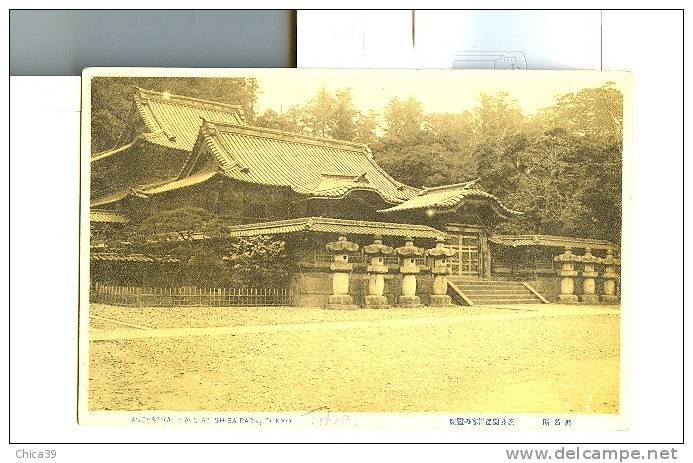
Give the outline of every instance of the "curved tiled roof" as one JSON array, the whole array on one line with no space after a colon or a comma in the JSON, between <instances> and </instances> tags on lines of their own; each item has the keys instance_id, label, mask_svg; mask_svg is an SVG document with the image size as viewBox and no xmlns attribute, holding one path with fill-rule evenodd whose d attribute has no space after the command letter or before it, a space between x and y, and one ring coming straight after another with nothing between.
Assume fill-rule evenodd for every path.
<instances>
[{"instance_id":1,"label":"curved tiled roof","mask_svg":"<svg viewBox=\"0 0 693 463\"><path fill-rule=\"evenodd\" d=\"M512 210L503 205L496 197L489 193L471 187L475 182L464 183L427 188L418 193L415 197L401 204L379 211L380 212L394 212L414 210L433 210L439 212L450 212L455 210L469 200L480 200L487 201L498 214L505 218L523 214L520 212Z\"/></svg>"},{"instance_id":2,"label":"curved tiled roof","mask_svg":"<svg viewBox=\"0 0 693 463\"><path fill-rule=\"evenodd\" d=\"M203 119L213 119L232 123L245 124L245 117L243 108L239 105L232 105L167 93L157 92L136 87L134 98L134 107L146 128L145 132L138 135L124 144L115 148L92 154L90 161L94 162L126 150L139 142L144 140L157 145L189 152L194 147Z\"/></svg>"},{"instance_id":3,"label":"curved tiled roof","mask_svg":"<svg viewBox=\"0 0 693 463\"><path fill-rule=\"evenodd\" d=\"M368 147L362 144L322 138L246 125L242 107L137 88L134 99L135 107L147 130L123 146L92 156L92 162L126 150L138 142L148 142L190 153L177 178L146 186L131 187L91 201L93 207L118 201L129 195L147 195L174 190L202 182L218 174L243 182L289 188L295 192L313 198L342 198L355 191L366 191L378 194L385 202L395 205L379 212L391 212L422 209L452 212L466 202L482 201L490 205L497 214L505 218L520 214L504 206L493 195L471 187L473 182L426 189L415 188L397 181L376 163ZM216 162L216 173L194 171L201 154L211 152Z\"/></svg>"},{"instance_id":4,"label":"curved tiled roof","mask_svg":"<svg viewBox=\"0 0 693 463\"><path fill-rule=\"evenodd\" d=\"M594 250L618 249L620 247L616 244L605 240L547 235L493 235L489 237L489 241L496 244L513 247L534 246L552 247L559 248L570 247L576 249L583 249L588 247Z\"/></svg>"},{"instance_id":5,"label":"curved tiled roof","mask_svg":"<svg viewBox=\"0 0 693 463\"><path fill-rule=\"evenodd\" d=\"M342 197L351 192L357 190L371 191L378 192L378 188L370 183L365 172L361 175L349 174L342 174L322 173L320 183L311 191L311 195L322 197Z\"/></svg>"},{"instance_id":6,"label":"curved tiled roof","mask_svg":"<svg viewBox=\"0 0 693 463\"><path fill-rule=\"evenodd\" d=\"M300 194L316 197L336 198L344 196L354 190L369 190L377 193L387 202L397 204L415 196L418 190L398 182L374 162L368 146L344 141L326 139L263 128L213 121L205 121L200 134L226 176L240 181L275 186L285 186ZM197 157L194 152L180 176L188 174Z\"/></svg>"},{"instance_id":7,"label":"curved tiled roof","mask_svg":"<svg viewBox=\"0 0 693 463\"><path fill-rule=\"evenodd\" d=\"M245 118L242 106L230 105L221 103L137 88L134 99L137 112L141 117L148 131L142 135L146 140L166 147L188 151L193 149L203 119L213 119L231 123L244 124Z\"/></svg>"},{"instance_id":8,"label":"curved tiled roof","mask_svg":"<svg viewBox=\"0 0 693 463\"><path fill-rule=\"evenodd\" d=\"M300 232L307 232L330 233L348 235L376 235L421 238L434 239L438 237L445 237L446 233L425 225L365 221L319 217L306 217L292 219L233 226L229 228L229 236L235 237L283 234L288 234Z\"/></svg>"}]
</instances>

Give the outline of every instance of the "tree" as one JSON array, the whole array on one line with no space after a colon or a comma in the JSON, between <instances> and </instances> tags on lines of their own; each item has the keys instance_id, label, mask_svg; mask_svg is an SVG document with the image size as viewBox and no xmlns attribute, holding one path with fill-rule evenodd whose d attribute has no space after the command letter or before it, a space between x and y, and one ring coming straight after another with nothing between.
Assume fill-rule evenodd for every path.
<instances>
[{"instance_id":1,"label":"tree","mask_svg":"<svg viewBox=\"0 0 693 463\"><path fill-rule=\"evenodd\" d=\"M339 139L349 141L355 140L359 133L365 135L368 129L357 125L362 119L362 115L353 105L350 88L346 88L337 91L333 94L323 88L303 106L297 105L291 106L286 113L281 115L270 109L257 118L257 124L261 126L299 133L303 133L319 137Z\"/></svg>"},{"instance_id":2,"label":"tree","mask_svg":"<svg viewBox=\"0 0 693 463\"><path fill-rule=\"evenodd\" d=\"M334 131L335 126L334 115L335 107L336 103L334 97L323 88L318 92L316 96L311 99L304 109L302 115L302 123L312 135L323 137L331 137Z\"/></svg>"},{"instance_id":3,"label":"tree","mask_svg":"<svg viewBox=\"0 0 693 463\"><path fill-rule=\"evenodd\" d=\"M286 284L294 271L293 260L288 258L285 242L266 236L232 238L228 236L229 222L202 208L183 207L172 210L157 211L137 223L128 224L121 232L112 232L101 238L110 251L159 255L167 255L179 259L180 265L166 279L167 284L203 286L237 286L256 287L260 285Z\"/></svg>"},{"instance_id":4,"label":"tree","mask_svg":"<svg viewBox=\"0 0 693 463\"><path fill-rule=\"evenodd\" d=\"M517 145L513 153L517 168L515 172L504 177L514 182L507 189L491 191L525 214L501 226L504 231L520 233L538 233L597 238L620 242L621 202L621 183L620 144L610 145L596 138L570 134L563 130L554 130L542 135L527 137Z\"/></svg>"},{"instance_id":5,"label":"tree","mask_svg":"<svg viewBox=\"0 0 693 463\"><path fill-rule=\"evenodd\" d=\"M393 144L377 151L376 160L390 175L406 184L419 187L435 185L446 182L441 178L445 176L441 171L450 169L444 164L449 152L443 145L423 143L420 144L398 145Z\"/></svg>"},{"instance_id":6,"label":"tree","mask_svg":"<svg viewBox=\"0 0 693 463\"><path fill-rule=\"evenodd\" d=\"M572 149L571 140L566 138L552 135L546 135L528 140L516 154L520 168L516 180L516 186L506 194L508 199L525 214L514 226L523 226L536 233L563 234L566 228L578 225L585 212L576 194L576 174L565 158L566 152Z\"/></svg>"},{"instance_id":7,"label":"tree","mask_svg":"<svg viewBox=\"0 0 693 463\"><path fill-rule=\"evenodd\" d=\"M613 82L609 82L597 88L586 88L574 93L565 94L559 97L554 105L543 109L533 118L533 122L542 132L556 128L562 128L572 134L578 135L597 136L610 135L622 140L623 122L623 94L615 88Z\"/></svg>"},{"instance_id":8,"label":"tree","mask_svg":"<svg viewBox=\"0 0 693 463\"><path fill-rule=\"evenodd\" d=\"M402 102L396 97L389 102L385 109L385 115L386 127L385 136L391 140L404 141L414 139L420 135L424 118L422 104L412 96Z\"/></svg>"},{"instance_id":9,"label":"tree","mask_svg":"<svg viewBox=\"0 0 693 463\"><path fill-rule=\"evenodd\" d=\"M399 181L414 186L432 186L469 180L476 170L467 163L469 153L460 149L462 145L454 132L449 115L434 115L430 118L424 115L421 103L413 97L403 101L393 97L384 110L386 127L383 136L371 144L375 159L384 169Z\"/></svg>"},{"instance_id":10,"label":"tree","mask_svg":"<svg viewBox=\"0 0 693 463\"><path fill-rule=\"evenodd\" d=\"M406 184L419 187L425 186L429 187L452 183L457 183L473 179L476 174L474 163L469 163L468 153L460 152L458 145L443 137L438 137L431 131L426 132L422 131L417 138L411 138L406 141L384 139L374 145L373 151L376 161L393 177Z\"/></svg>"},{"instance_id":11,"label":"tree","mask_svg":"<svg viewBox=\"0 0 693 463\"><path fill-rule=\"evenodd\" d=\"M256 118L255 123L257 126L291 132L300 133L301 131L300 118L300 109L296 106L292 106L286 113L280 114L271 109L267 109L266 111Z\"/></svg>"},{"instance_id":12,"label":"tree","mask_svg":"<svg viewBox=\"0 0 693 463\"><path fill-rule=\"evenodd\" d=\"M510 95L505 92L500 92L495 95L480 94L480 105L475 110L473 114L474 124L474 142L477 144L502 143L506 137L510 137L522 131L523 127L524 117L520 109L516 100L510 99Z\"/></svg>"},{"instance_id":13,"label":"tree","mask_svg":"<svg viewBox=\"0 0 693 463\"><path fill-rule=\"evenodd\" d=\"M360 114L353 105L351 93L351 89L347 88L335 92L335 100L332 115L334 122L333 128L331 136L336 139L351 141L355 139L357 134L357 129L356 122L357 118Z\"/></svg>"},{"instance_id":14,"label":"tree","mask_svg":"<svg viewBox=\"0 0 693 463\"><path fill-rule=\"evenodd\" d=\"M622 175L623 105L623 94L610 82L596 88L584 88L577 92L563 95L557 98L556 103L538 112L529 122L531 130L555 137L569 140L570 149L565 149L563 159L574 173L573 178L575 186L574 196L583 210L583 214L576 223L570 226L566 218L564 232L620 242L622 199L621 195Z\"/></svg>"},{"instance_id":15,"label":"tree","mask_svg":"<svg viewBox=\"0 0 693 463\"><path fill-rule=\"evenodd\" d=\"M146 217L140 222L136 224L132 231L136 235L143 238L156 238L164 236L177 235L183 240L192 233L200 233L216 235L221 234L223 226L218 217L206 209L187 206L178 209L158 211Z\"/></svg>"},{"instance_id":16,"label":"tree","mask_svg":"<svg viewBox=\"0 0 693 463\"><path fill-rule=\"evenodd\" d=\"M374 144L378 139L379 133L381 129L379 122L379 116L377 112L373 110L369 110L368 114L357 113L355 124L356 133L354 139L354 141L365 144L370 145Z\"/></svg>"},{"instance_id":17,"label":"tree","mask_svg":"<svg viewBox=\"0 0 693 463\"><path fill-rule=\"evenodd\" d=\"M512 192L517 189L520 176L523 170L525 161L521 159L520 154L530 142L530 138L525 133L517 133L495 142L482 143L475 145L475 158L477 162L477 175L480 179L483 186L490 192L502 200L508 198Z\"/></svg>"}]
</instances>

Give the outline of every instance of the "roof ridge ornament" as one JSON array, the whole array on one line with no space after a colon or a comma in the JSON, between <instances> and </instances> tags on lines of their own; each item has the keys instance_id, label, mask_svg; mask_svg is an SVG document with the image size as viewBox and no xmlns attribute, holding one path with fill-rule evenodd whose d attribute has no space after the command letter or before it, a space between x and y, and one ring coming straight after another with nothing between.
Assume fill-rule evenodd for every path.
<instances>
[{"instance_id":1,"label":"roof ridge ornament","mask_svg":"<svg viewBox=\"0 0 693 463\"><path fill-rule=\"evenodd\" d=\"M361 153L366 156L367 145L359 143L304 134L244 124L238 124L225 121L210 121L219 126L221 130L228 129L229 132L239 133L291 142L301 142L309 144L326 145L333 148L337 147Z\"/></svg>"},{"instance_id":2,"label":"roof ridge ornament","mask_svg":"<svg viewBox=\"0 0 693 463\"><path fill-rule=\"evenodd\" d=\"M385 213L413 210L420 210L427 211L432 210L436 213L446 213L455 212L466 203L470 201L486 201L489 206L500 218L507 219L516 215L522 215L522 213L517 211L513 211L501 203L499 199L493 195L482 190L468 187L470 182L430 188L419 193L414 197L392 207L378 210L378 212Z\"/></svg>"},{"instance_id":3,"label":"roof ridge ornament","mask_svg":"<svg viewBox=\"0 0 693 463\"><path fill-rule=\"evenodd\" d=\"M362 174L353 179L353 182L356 183L369 183L369 179L367 177L367 172L363 172Z\"/></svg>"},{"instance_id":4,"label":"roof ridge ornament","mask_svg":"<svg viewBox=\"0 0 693 463\"><path fill-rule=\"evenodd\" d=\"M209 109L221 112L235 112L240 115L243 120L245 117L243 105L237 105L183 95L167 92L160 92L135 86L139 93L140 98L148 100L145 104L149 104L152 100L193 107L198 108Z\"/></svg>"},{"instance_id":5,"label":"roof ridge ornament","mask_svg":"<svg viewBox=\"0 0 693 463\"><path fill-rule=\"evenodd\" d=\"M361 177L365 177L366 172L359 174L355 172L348 173L334 172L322 172L320 177L333 177L343 179L356 180Z\"/></svg>"}]
</instances>

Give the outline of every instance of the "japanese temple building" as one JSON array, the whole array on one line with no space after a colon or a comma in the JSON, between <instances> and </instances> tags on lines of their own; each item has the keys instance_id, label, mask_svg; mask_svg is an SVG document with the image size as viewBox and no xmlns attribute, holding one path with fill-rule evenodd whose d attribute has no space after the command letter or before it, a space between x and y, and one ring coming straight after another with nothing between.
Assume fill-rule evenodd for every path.
<instances>
[{"instance_id":1,"label":"japanese temple building","mask_svg":"<svg viewBox=\"0 0 693 463\"><path fill-rule=\"evenodd\" d=\"M378 165L367 145L303 135L247 125L242 107L145 90L136 89L129 121L115 149L91 155L91 227L105 229L140 220L154 210L170 210L186 206L205 208L233 223L228 237L270 235L282 239L301 256L301 269L295 279L296 305L324 305L331 292L333 255L325 246L343 236L359 247L350 257L351 292L357 304L362 304L367 291L369 255L361 251L378 237L383 246L398 248L408 240L422 249L434 248L437 241L452 251L446 261L452 303L538 303L556 299L561 288L559 280L563 261L553 259L569 247L577 258L586 253L604 260L619 248L613 243L590 239L534 235L495 235L495 226L520 214L471 182L427 188L409 186L395 180ZM91 251L92 281L108 274L108 265L174 265L176 260L161 256L126 256L93 246ZM394 253L384 256L385 293L398 299L401 257ZM425 303L432 289L430 265L424 256L414 259L421 267L419 287Z\"/></svg>"}]
</instances>

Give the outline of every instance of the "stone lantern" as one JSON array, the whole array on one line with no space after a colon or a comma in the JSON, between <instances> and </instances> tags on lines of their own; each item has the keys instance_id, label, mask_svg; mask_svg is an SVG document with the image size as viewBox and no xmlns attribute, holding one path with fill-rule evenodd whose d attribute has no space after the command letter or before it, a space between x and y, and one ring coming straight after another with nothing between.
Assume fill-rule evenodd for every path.
<instances>
[{"instance_id":1,"label":"stone lantern","mask_svg":"<svg viewBox=\"0 0 693 463\"><path fill-rule=\"evenodd\" d=\"M554 261L562 263L562 268L558 271L558 275L562 277L560 285L560 293L558 296L558 301L562 303L575 303L578 301L578 297L574 293L574 277L578 275L574 268L574 264L579 261L578 257L571 253L571 247L567 246L566 245L564 253L558 256L554 257Z\"/></svg>"},{"instance_id":2,"label":"stone lantern","mask_svg":"<svg viewBox=\"0 0 693 463\"><path fill-rule=\"evenodd\" d=\"M426 250L426 256L433 259L433 264L430 271L433 275L433 281L432 294L430 298L430 306L444 306L451 305L451 297L447 295L447 276L450 272L447 262L448 258L456 254L455 250L445 246L445 239L439 236L436 240L436 247Z\"/></svg>"},{"instance_id":3,"label":"stone lantern","mask_svg":"<svg viewBox=\"0 0 693 463\"><path fill-rule=\"evenodd\" d=\"M599 298L596 292L596 288L595 279L598 275L595 269L596 264L602 263L602 259L591 254L591 248L587 247L584 255L579 257L579 260L584 266L582 273L583 279L583 293L581 296L581 301L585 303L596 304L599 302Z\"/></svg>"},{"instance_id":4,"label":"stone lantern","mask_svg":"<svg viewBox=\"0 0 693 463\"><path fill-rule=\"evenodd\" d=\"M405 245L395 249L396 253L403 258L403 262L399 272L403 275L402 282L401 294L399 298L399 304L403 307L417 307L421 305L420 299L416 294L416 275L421 271L416 263L416 259L424 255L424 249L414 246L412 237L408 236L405 240Z\"/></svg>"},{"instance_id":5,"label":"stone lantern","mask_svg":"<svg viewBox=\"0 0 693 463\"><path fill-rule=\"evenodd\" d=\"M389 308L388 300L384 293L384 276L388 271L388 267L384 262L384 257L393 253L393 248L382 244L382 236L376 234L373 244L364 247L363 252L370 257L370 264L366 270L369 275L368 288L368 293L365 299L365 304L366 308Z\"/></svg>"},{"instance_id":6,"label":"stone lantern","mask_svg":"<svg viewBox=\"0 0 693 463\"><path fill-rule=\"evenodd\" d=\"M607 256L601 261L604 265L604 271L602 275L603 281L603 293L601 297L602 302L609 303L617 303L619 299L618 295L616 293L616 281L618 277L617 269L621 261L613 256L613 250L609 247L607 250Z\"/></svg>"},{"instance_id":7,"label":"stone lantern","mask_svg":"<svg viewBox=\"0 0 693 463\"><path fill-rule=\"evenodd\" d=\"M333 309L355 309L356 307L353 303L353 299L349 292L349 274L353 268L353 264L349 263L349 254L357 251L359 247L356 243L349 242L345 236L340 236L336 242L331 242L326 245L326 251L333 253L333 262L330 268L333 273L332 295L329 296L328 304L328 308Z\"/></svg>"}]
</instances>

